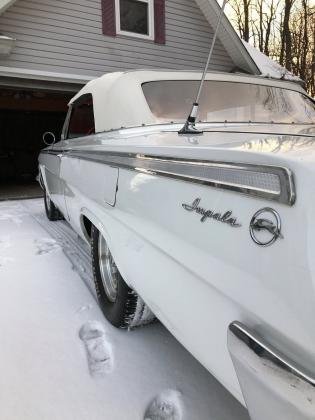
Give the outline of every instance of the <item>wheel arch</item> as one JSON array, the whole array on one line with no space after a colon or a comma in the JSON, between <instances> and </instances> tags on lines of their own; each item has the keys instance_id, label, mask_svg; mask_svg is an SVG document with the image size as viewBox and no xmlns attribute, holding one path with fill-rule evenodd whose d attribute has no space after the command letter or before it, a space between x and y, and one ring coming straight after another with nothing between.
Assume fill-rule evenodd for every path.
<instances>
[{"instance_id":1,"label":"wheel arch","mask_svg":"<svg viewBox=\"0 0 315 420\"><path fill-rule=\"evenodd\" d=\"M120 256L114 251L118 248L114 246L112 236L98 216L97 216L87 208L82 208L80 214L80 222L81 230L86 241L90 244L91 234L91 229L93 225L98 229L105 238L119 270L120 271L125 282L131 287L131 283L128 275L128 271L124 270L125 264L123 264Z\"/></svg>"},{"instance_id":2,"label":"wheel arch","mask_svg":"<svg viewBox=\"0 0 315 420\"><path fill-rule=\"evenodd\" d=\"M111 236L106 227L99 217L94 213L85 207L81 209L80 214L80 222L81 230L86 240L89 242L91 237L91 233L92 225L94 225L103 235L111 248L112 248L111 237Z\"/></svg>"},{"instance_id":3,"label":"wheel arch","mask_svg":"<svg viewBox=\"0 0 315 420\"><path fill-rule=\"evenodd\" d=\"M92 228L92 224L93 225L91 221L88 217L83 214L81 216L80 223L82 232L84 236L88 241L89 239L90 241L92 232L91 233Z\"/></svg>"},{"instance_id":4,"label":"wheel arch","mask_svg":"<svg viewBox=\"0 0 315 420\"><path fill-rule=\"evenodd\" d=\"M91 238L91 233L92 225L93 225L99 230L103 232L104 230L103 224L102 224L100 220L96 215L86 208L82 208L80 214L80 224L81 230L86 240L89 242Z\"/></svg>"}]
</instances>

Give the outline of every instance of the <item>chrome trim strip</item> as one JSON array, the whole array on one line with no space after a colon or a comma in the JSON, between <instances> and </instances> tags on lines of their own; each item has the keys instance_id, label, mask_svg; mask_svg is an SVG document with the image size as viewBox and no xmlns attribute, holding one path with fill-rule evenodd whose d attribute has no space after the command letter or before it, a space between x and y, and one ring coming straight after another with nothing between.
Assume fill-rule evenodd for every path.
<instances>
[{"instance_id":1,"label":"chrome trim strip","mask_svg":"<svg viewBox=\"0 0 315 420\"><path fill-rule=\"evenodd\" d=\"M302 368L297 367L294 363L287 358L270 345L264 342L262 338L257 334L254 333L243 324L236 321L231 323L229 327L229 334L233 334L236 338L246 345L254 354L260 358L267 360L282 368L287 372L292 374L306 382L315 388L315 376L305 373Z\"/></svg>"},{"instance_id":2,"label":"chrome trim strip","mask_svg":"<svg viewBox=\"0 0 315 420\"><path fill-rule=\"evenodd\" d=\"M273 347L265 342L261 337L239 322L233 322L228 329L228 347L250 416L252 420L276 420L292 418L302 420L314 420L315 384L315 376L306 371Z\"/></svg>"},{"instance_id":3,"label":"chrome trim strip","mask_svg":"<svg viewBox=\"0 0 315 420\"><path fill-rule=\"evenodd\" d=\"M190 159L169 157L164 156L102 151L63 150L63 153L65 157L80 159L107 164L111 166L118 167L154 175L210 186L220 189L232 191L269 200L276 201L291 206L295 203L296 197L293 174L289 169L282 167L263 165L247 164L212 161ZM238 183L231 180L226 181L218 179L213 175L213 171L220 171L227 176L231 178L231 171L235 171L241 174L244 170L253 177L260 174L266 177L273 177L274 181L279 181L279 190L271 189ZM55 154L60 154L60 150L52 149L42 151L42 153Z\"/></svg>"}]
</instances>

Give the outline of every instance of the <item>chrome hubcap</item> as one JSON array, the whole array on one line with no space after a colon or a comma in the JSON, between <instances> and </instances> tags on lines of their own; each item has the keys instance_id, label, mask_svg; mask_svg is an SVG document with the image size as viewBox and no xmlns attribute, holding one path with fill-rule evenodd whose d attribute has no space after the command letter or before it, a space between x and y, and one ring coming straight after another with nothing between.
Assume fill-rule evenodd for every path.
<instances>
[{"instance_id":1,"label":"chrome hubcap","mask_svg":"<svg viewBox=\"0 0 315 420\"><path fill-rule=\"evenodd\" d=\"M118 277L119 273L116 265L111 254L107 244L105 240L101 234L99 234L98 248L99 258L99 265L102 282L106 295L110 302L115 302L117 298L117 293Z\"/></svg>"}]
</instances>

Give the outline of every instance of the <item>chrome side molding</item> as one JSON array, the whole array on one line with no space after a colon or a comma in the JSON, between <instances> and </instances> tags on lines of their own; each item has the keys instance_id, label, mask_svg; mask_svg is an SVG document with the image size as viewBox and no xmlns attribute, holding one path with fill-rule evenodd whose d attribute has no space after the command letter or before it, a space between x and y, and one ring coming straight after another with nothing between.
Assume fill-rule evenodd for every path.
<instances>
[{"instance_id":1,"label":"chrome side molding","mask_svg":"<svg viewBox=\"0 0 315 420\"><path fill-rule=\"evenodd\" d=\"M154 175L205 185L219 189L228 190L247 195L274 201L291 206L295 203L296 196L293 173L289 168L267 165L259 165L253 164L212 161L196 159L188 159L173 157L104 151L98 151L74 149L62 152L68 158L82 159ZM51 150L41 151L44 153L57 154L61 152L51 148Z\"/></svg>"},{"instance_id":2,"label":"chrome side molding","mask_svg":"<svg viewBox=\"0 0 315 420\"><path fill-rule=\"evenodd\" d=\"M307 373L271 346L266 343L263 339L239 322L233 322L228 328L228 347L251 419L256 420L315 420L315 376Z\"/></svg>"}]
</instances>

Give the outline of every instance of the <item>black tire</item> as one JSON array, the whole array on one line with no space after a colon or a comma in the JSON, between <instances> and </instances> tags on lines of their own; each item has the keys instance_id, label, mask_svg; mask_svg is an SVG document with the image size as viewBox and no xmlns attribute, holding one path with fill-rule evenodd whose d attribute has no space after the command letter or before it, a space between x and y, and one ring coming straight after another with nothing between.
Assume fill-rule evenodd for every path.
<instances>
[{"instance_id":1,"label":"black tire","mask_svg":"<svg viewBox=\"0 0 315 420\"><path fill-rule=\"evenodd\" d=\"M62 220L63 218L63 216L56 206L54 204L47 193L45 189L44 191L44 202L46 215L49 220L52 221Z\"/></svg>"},{"instance_id":2,"label":"black tire","mask_svg":"<svg viewBox=\"0 0 315 420\"><path fill-rule=\"evenodd\" d=\"M126 284L114 262L109 250L110 257L117 271L115 271L116 286L115 291L115 298L110 298L108 292L106 292L102 278L100 260L100 237L106 242L99 231L92 224L91 235L91 247L93 274L96 292L100 307L106 318L112 325L118 328L131 328L146 324L152 321L154 317L148 308L135 292ZM148 312L152 315L148 316ZM144 317L145 312L146 313L145 320ZM137 312L137 318L135 316Z\"/></svg>"}]
</instances>

